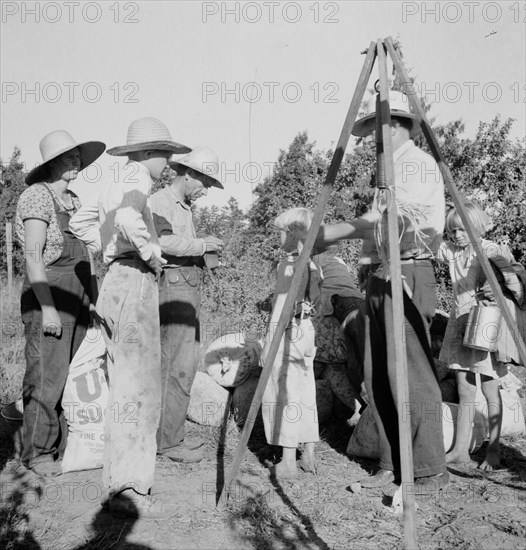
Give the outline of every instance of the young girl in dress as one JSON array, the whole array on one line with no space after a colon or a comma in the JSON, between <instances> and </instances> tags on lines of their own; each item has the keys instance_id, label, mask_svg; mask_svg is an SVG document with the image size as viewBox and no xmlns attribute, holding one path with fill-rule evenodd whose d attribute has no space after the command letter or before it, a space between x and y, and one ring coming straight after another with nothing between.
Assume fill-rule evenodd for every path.
<instances>
[{"instance_id":1,"label":"young girl in dress","mask_svg":"<svg viewBox=\"0 0 526 550\"><path fill-rule=\"evenodd\" d=\"M486 470L494 470L500 466L499 440L502 421L502 402L499 390L499 378L507 374L507 365L500 359L507 359L497 352L492 352L473 349L463 344L469 312L473 306L485 299L493 300L493 295L490 289L478 258L456 208L451 207L446 214L446 231L453 242L443 242L436 259L448 263L453 287L453 305L439 358L455 370L460 404L454 447L445 455L448 463L471 463L469 452L470 436L473 420L476 391L476 375L480 375L482 392L487 402L489 426L489 442L485 459L479 468ZM508 247L483 239L482 235L490 228L490 219L475 202L465 202L465 211L488 259L506 276L513 274L513 266L517 265ZM515 289L520 294L519 284Z\"/></svg>"},{"instance_id":2,"label":"young girl in dress","mask_svg":"<svg viewBox=\"0 0 526 550\"><path fill-rule=\"evenodd\" d=\"M315 305L319 298L318 279L315 266L310 261L299 290L290 322L284 334L272 368L272 372L263 396L262 413L267 444L281 446L283 450L282 460L270 469L275 478L290 479L297 476L297 466L306 471L315 473L315 444L319 439L316 403L316 390L313 366L315 353L314 330L311 320ZM276 286L272 304L272 310L267 337L267 343L271 340L287 295L301 250L312 219L312 212L305 208L293 208L283 213L275 220L274 225L281 233L281 247L289 255L278 265ZM296 462L296 451L300 443L303 443L303 453L298 464ZM266 362L266 350L262 355L262 361Z\"/></svg>"}]
</instances>

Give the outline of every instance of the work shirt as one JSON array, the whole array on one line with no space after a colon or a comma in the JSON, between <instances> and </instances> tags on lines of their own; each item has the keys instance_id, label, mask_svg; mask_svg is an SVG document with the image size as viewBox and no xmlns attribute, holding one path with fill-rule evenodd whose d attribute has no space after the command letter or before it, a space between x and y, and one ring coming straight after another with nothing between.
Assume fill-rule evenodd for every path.
<instances>
[{"instance_id":1,"label":"work shirt","mask_svg":"<svg viewBox=\"0 0 526 550\"><path fill-rule=\"evenodd\" d=\"M320 288L321 296L320 305L318 309L319 314L325 316L333 315L333 306L331 300L334 295L363 299L363 294L359 291L354 282L353 277L344 261L340 258L329 252L324 252L313 257L314 263L319 271L321 281Z\"/></svg>"},{"instance_id":2,"label":"work shirt","mask_svg":"<svg viewBox=\"0 0 526 550\"><path fill-rule=\"evenodd\" d=\"M159 258L161 253L152 215L149 198L153 183L148 169L139 162L129 161L117 174L117 181L107 183L98 200L92 199L73 216L70 222L70 228L74 235L83 241L91 251L102 250L104 263L108 264L119 258L138 256L146 263L154 254Z\"/></svg>"},{"instance_id":3,"label":"work shirt","mask_svg":"<svg viewBox=\"0 0 526 550\"><path fill-rule=\"evenodd\" d=\"M402 259L430 259L434 257L440 244L444 228L445 210L444 184L440 170L434 159L415 145L413 140L408 140L393 152L394 170L394 181L397 206L400 210L405 208L414 210L418 236L415 230L415 224L405 217L400 222L400 251ZM362 254L367 258L362 258L362 263L379 263L380 261L376 247L371 241L365 241ZM386 209L389 192L378 188L375 193L372 210L381 212Z\"/></svg>"},{"instance_id":4,"label":"work shirt","mask_svg":"<svg viewBox=\"0 0 526 550\"><path fill-rule=\"evenodd\" d=\"M155 227L159 240L163 256L169 264L173 263L178 264L181 257L202 257L206 250L206 245L203 238L197 238L193 221L191 207L177 197L171 186L166 186L151 196L151 205Z\"/></svg>"}]
</instances>

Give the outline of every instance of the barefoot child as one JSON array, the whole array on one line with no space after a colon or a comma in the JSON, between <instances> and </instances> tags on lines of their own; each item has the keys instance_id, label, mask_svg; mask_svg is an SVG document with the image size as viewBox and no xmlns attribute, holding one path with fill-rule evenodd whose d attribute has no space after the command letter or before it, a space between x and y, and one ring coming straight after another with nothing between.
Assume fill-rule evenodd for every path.
<instances>
[{"instance_id":1,"label":"barefoot child","mask_svg":"<svg viewBox=\"0 0 526 550\"><path fill-rule=\"evenodd\" d=\"M272 373L263 396L262 410L266 439L269 444L283 447L282 460L270 470L278 478L293 478L297 475L296 452L299 443L303 443L303 452L299 465L303 470L315 473L315 444L319 439L316 405L316 390L313 366L315 353L314 330L310 317L314 314L314 301L319 297L318 280L314 265L311 261L306 272L298 293L292 318L284 334L272 368ZM304 208L293 208L280 215L275 221L275 227L281 231L281 247L289 256L278 265L277 278L267 339L271 340L290 286L298 258L312 218L312 212Z\"/></svg>"},{"instance_id":2,"label":"barefoot child","mask_svg":"<svg viewBox=\"0 0 526 550\"><path fill-rule=\"evenodd\" d=\"M470 241L457 210L453 206L446 214L445 228L454 243L442 242L437 258L439 261L448 262L452 281L454 302L439 358L455 370L460 403L454 447L446 455L446 462L451 463L470 463L469 448L476 391L476 375L480 375L482 392L487 402L489 425L489 442L485 459L480 468L486 470L494 470L500 466L499 440L502 421L502 404L499 388L499 378L507 373L507 366L499 360L499 353L473 349L463 345L467 319L471 308L486 297L491 296L481 264ZM512 272L516 263L508 248L481 238L490 226L490 219L475 202L465 202L465 210L486 255L500 270L503 274Z\"/></svg>"}]
</instances>

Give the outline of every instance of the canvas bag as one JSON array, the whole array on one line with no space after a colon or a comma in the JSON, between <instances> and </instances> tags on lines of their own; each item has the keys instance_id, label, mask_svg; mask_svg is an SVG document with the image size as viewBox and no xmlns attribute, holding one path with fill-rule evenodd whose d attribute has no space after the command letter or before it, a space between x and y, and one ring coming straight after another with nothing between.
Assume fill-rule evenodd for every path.
<instances>
[{"instance_id":1,"label":"canvas bag","mask_svg":"<svg viewBox=\"0 0 526 550\"><path fill-rule=\"evenodd\" d=\"M379 437L379 433L377 424L373 414L371 406L368 406L363 413L354 429L348 444L346 453L351 456L375 459L380 459ZM451 403L442 402L442 420L444 447L446 452L452 448L454 442L459 405ZM476 452L482 445L484 441L484 421L482 416L479 411L475 411L474 424L471 433L470 447L469 448L470 452Z\"/></svg>"},{"instance_id":2,"label":"canvas bag","mask_svg":"<svg viewBox=\"0 0 526 550\"><path fill-rule=\"evenodd\" d=\"M62 399L62 405L68 425L68 439L62 463L62 472L101 468L103 463L105 411L108 399L108 391L106 361L106 347L101 329L97 327L90 327L87 332L85 337L71 363Z\"/></svg>"},{"instance_id":3,"label":"canvas bag","mask_svg":"<svg viewBox=\"0 0 526 550\"><path fill-rule=\"evenodd\" d=\"M522 389L522 383L512 372L508 372L504 377L500 378L499 383L499 390L502 401L502 414L501 437L506 436L526 436L526 425L518 390ZM476 380L477 388L475 400L475 408L477 412L483 419L485 427L485 435L489 438L489 432L488 407L486 399L482 392L480 379L477 375Z\"/></svg>"}]
</instances>

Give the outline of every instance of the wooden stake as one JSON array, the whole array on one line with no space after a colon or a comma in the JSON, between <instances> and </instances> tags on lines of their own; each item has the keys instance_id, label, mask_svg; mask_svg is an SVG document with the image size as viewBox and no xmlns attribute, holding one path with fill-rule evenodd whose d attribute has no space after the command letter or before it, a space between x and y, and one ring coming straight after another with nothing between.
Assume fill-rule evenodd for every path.
<instances>
[{"instance_id":1,"label":"wooden stake","mask_svg":"<svg viewBox=\"0 0 526 550\"><path fill-rule=\"evenodd\" d=\"M440 169L445 182L453 199L454 203L473 246L484 273L488 281L510 332L517 347L522 364L526 366L526 347L518 329L517 324L511 314L497 279L468 217L465 211L463 199L452 177L433 131L426 117L408 74L397 52L391 37L386 37L385 43L401 80L406 90L404 90L407 95L433 155Z\"/></svg>"},{"instance_id":2,"label":"wooden stake","mask_svg":"<svg viewBox=\"0 0 526 550\"><path fill-rule=\"evenodd\" d=\"M257 414L261 405L262 399L282 337L289 322L293 306L319 230L328 200L333 189L333 185L351 134L352 128L357 116L373 66L376 53L375 43L371 42L366 57L338 142L324 184L303 249L299 257L291 283L291 287L279 316L278 323L271 342L265 346L265 354L268 348L267 358L251 404L250 411L245 423L231 468L226 478L223 490L218 500L221 504L225 490L227 497L231 490L232 483L236 479Z\"/></svg>"},{"instance_id":3,"label":"wooden stake","mask_svg":"<svg viewBox=\"0 0 526 550\"><path fill-rule=\"evenodd\" d=\"M12 227L12 223L7 221L6 226L6 250L7 262L8 282L7 284L9 297L10 301L12 297L13 285L13 248Z\"/></svg>"},{"instance_id":4,"label":"wooden stake","mask_svg":"<svg viewBox=\"0 0 526 550\"><path fill-rule=\"evenodd\" d=\"M376 112L381 121L383 148L383 161L386 184L389 251L389 268L392 297L391 317L394 334L385 336L393 339L395 356L388 354L388 362L395 365L396 401L398 416L404 521L405 549L417 549L417 535L414 491L406 490L414 485L412 434L410 418L407 413L406 406L410 401L407 369L402 279L399 240L398 215L396 197L392 140L390 123L391 119L389 101L389 85L387 73L387 59L382 42L379 38L377 45L380 85L380 108Z\"/></svg>"}]
</instances>

